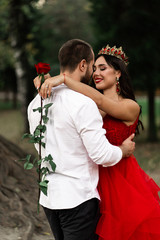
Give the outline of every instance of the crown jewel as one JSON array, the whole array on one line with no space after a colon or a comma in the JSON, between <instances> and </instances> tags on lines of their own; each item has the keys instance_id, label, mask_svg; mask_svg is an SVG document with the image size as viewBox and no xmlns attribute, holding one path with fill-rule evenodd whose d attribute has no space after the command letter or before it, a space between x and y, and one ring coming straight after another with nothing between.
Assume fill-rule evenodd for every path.
<instances>
[{"instance_id":1,"label":"crown jewel","mask_svg":"<svg viewBox=\"0 0 160 240\"><path fill-rule=\"evenodd\" d=\"M111 55L116 57L120 59L121 59L127 66L129 62L128 61L128 57L127 57L122 49L122 47L117 48L116 46L110 47L108 44L106 47L101 49L98 53L98 55L102 54Z\"/></svg>"}]
</instances>

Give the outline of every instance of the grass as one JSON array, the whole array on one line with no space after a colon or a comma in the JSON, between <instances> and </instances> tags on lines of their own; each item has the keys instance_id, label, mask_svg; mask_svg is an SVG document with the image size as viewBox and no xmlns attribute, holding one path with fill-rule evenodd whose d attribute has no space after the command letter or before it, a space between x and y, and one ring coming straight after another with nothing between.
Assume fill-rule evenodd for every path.
<instances>
[{"instance_id":1,"label":"grass","mask_svg":"<svg viewBox=\"0 0 160 240\"><path fill-rule=\"evenodd\" d=\"M23 118L21 114L20 110L13 110L7 107L11 105L7 105L6 109L3 107L4 108L0 110L0 134L7 138L9 140L13 142L18 145L27 152L32 154L36 154L33 144L29 144L26 140L22 140L22 135L24 134L23 129ZM160 157L159 150L160 146L158 141L158 143L150 143L146 142L146 131L144 131L141 135L137 137L135 155L141 167L160 185ZM147 128L147 103L146 98L141 98L137 100L142 106L143 112L142 119L144 122L145 128ZM157 123L160 123L160 98L156 100L156 109Z\"/></svg>"},{"instance_id":2,"label":"grass","mask_svg":"<svg viewBox=\"0 0 160 240\"><path fill-rule=\"evenodd\" d=\"M146 129L148 126L148 99L144 96L142 97L137 97L137 101L140 105L142 108L142 120L145 127ZM155 100L155 112L156 124L159 128L160 126L160 97L156 97Z\"/></svg>"},{"instance_id":3,"label":"grass","mask_svg":"<svg viewBox=\"0 0 160 240\"><path fill-rule=\"evenodd\" d=\"M12 109L12 102L8 101L7 102L1 101L0 104L0 109L2 110L6 110L9 109L7 110Z\"/></svg>"},{"instance_id":4,"label":"grass","mask_svg":"<svg viewBox=\"0 0 160 240\"><path fill-rule=\"evenodd\" d=\"M26 140L22 140L22 137L24 133L23 130L23 117L20 111L21 110L16 110L8 109L6 110L0 110L0 134L3 136L7 139L13 142L23 149L27 152L33 154L37 153L36 152L34 148L33 144L29 144Z\"/></svg>"}]
</instances>

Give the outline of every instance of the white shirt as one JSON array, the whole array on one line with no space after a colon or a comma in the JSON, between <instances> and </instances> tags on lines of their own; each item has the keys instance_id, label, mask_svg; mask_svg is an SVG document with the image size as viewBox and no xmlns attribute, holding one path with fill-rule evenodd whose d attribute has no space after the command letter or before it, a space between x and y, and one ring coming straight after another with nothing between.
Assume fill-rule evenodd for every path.
<instances>
[{"instance_id":1,"label":"white shirt","mask_svg":"<svg viewBox=\"0 0 160 240\"><path fill-rule=\"evenodd\" d=\"M46 137L45 135L46 146L42 153L43 156L51 154L56 165L55 173L48 174L45 179L49 180L47 197L41 191L40 202L41 205L50 209L65 209L72 208L92 198L99 198L97 187L99 175L98 174L98 163L107 166L112 166L119 162L122 157L122 152L120 148L112 145L108 142L105 136L106 131L102 127L103 123L102 118L95 103L90 98L69 89L63 84L61 86L54 88L54 89L50 98L43 101L44 105L51 102L54 104L49 108L49 112L48 114L49 120L47 124ZM28 108L28 117L31 134L39 123L40 115L37 111L33 113L33 109L40 106L40 97L38 94L30 104ZM46 166L51 170L47 163L42 163L42 167Z\"/></svg>"}]
</instances>

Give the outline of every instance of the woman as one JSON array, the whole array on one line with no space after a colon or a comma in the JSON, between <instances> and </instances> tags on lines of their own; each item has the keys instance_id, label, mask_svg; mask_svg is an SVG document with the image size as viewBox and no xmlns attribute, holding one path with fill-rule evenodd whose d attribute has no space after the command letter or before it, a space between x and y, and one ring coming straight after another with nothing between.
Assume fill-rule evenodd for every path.
<instances>
[{"instance_id":1,"label":"woman","mask_svg":"<svg viewBox=\"0 0 160 240\"><path fill-rule=\"evenodd\" d=\"M99 166L100 176L98 188L101 199L101 203L100 207L101 211L101 216L96 231L99 236L99 240L160 240L160 199L157 193L160 189L152 179L141 169L133 155L126 159L122 159L119 163L114 166L106 168ZM94 83L97 89L104 92L102 94L89 86L74 81L65 74L65 73L57 77L48 79L44 82L50 87L48 89L44 89L41 93L43 97L46 97L47 93L50 95L52 87L64 83L70 88L83 94L93 99L96 103L102 114L107 137L110 142L115 145L120 145L132 132L139 132L139 127L141 123L139 117L141 111L139 106L136 102L135 97L130 82L129 76L127 70L128 59L122 49L122 48L117 49L116 47L110 48L108 44L106 47L101 50L96 58L95 64L93 68L94 71L93 76Z\"/></svg>"}]
</instances>

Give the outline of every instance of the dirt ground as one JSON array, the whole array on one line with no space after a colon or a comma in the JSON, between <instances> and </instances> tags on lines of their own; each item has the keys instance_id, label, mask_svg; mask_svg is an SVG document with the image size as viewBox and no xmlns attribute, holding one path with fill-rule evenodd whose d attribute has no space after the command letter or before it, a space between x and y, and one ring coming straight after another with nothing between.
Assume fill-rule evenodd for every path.
<instances>
[{"instance_id":1,"label":"dirt ground","mask_svg":"<svg viewBox=\"0 0 160 240\"><path fill-rule=\"evenodd\" d=\"M19 228L4 227L0 226L0 239L3 240L21 240L24 238L21 235L19 230L17 229ZM49 233L47 232L43 234L34 233L32 239L33 240L52 240L54 239L52 235Z\"/></svg>"},{"instance_id":2,"label":"dirt ground","mask_svg":"<svg viewBox=\"0 0 160 240\"><path fill-rule=\"evenodd\" d=\"M18 240L22 239L25 240L54 240L53 236L50 230L48 222L41 206L38 214L37 209L38 195L37 174L36 169L28 170L24 170L23 162L19 160L25 157L26 153L20 148L16 145L11 142L0 136L0 240Z\"/></svg>"},{"instance_id":3,"label":"dirt ground","mask_svg":"<svg viewBox=\"0 0 160 240\"><path fill-rule=\"evenodd\" d=\"M37 184L37 174L35 170L24 170L23 163L18 161L22 153L23 156L24 152L18 146L8 142L2 144L4 140L0 138L0 240L55 240L52 234L47 220L45 216L42 208L40 206L40 212L38 215L37 210L38 189ZM142 161L141 164L147 162L147 168L144 164L144 169L160 186L160 167L159 154L157 150L159 149L159 143L157 144L138 144L136 153L137 157L141 157ZM6 143L6 148L3 147ZM143 152L143 158L141 155Z\"/></svg>"},{"instance_id":4,"label":"dirt ground","mask_svg":"<svg viewBox=\"0 0 160 240\"><path fill-rule=\"evenodd\" d=\"M37 195L38 197L36 182L36 178L33 178L33 183L31 180L32 179L29 175L28 181L24 173L25 181L29 183L25 185L23 181L20 183L14 178L9 175L6 185L9 186L8 191L10 191L10 196L9 201L4 199L0 203L0 239L3 240L55 240L50 230L50 228L42 208L40 206L40 211L38 215L37 210ZM2 192L8 196L9 194L5 192L3 188ZM11 192L10 189L14 189L15 192Z\"/></svg>"}]
</instances>

